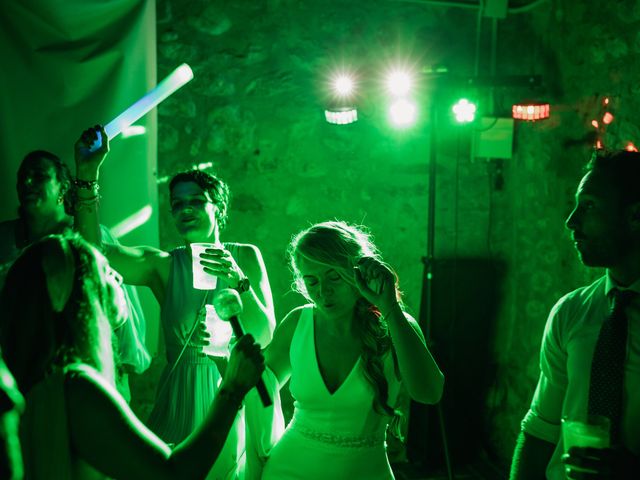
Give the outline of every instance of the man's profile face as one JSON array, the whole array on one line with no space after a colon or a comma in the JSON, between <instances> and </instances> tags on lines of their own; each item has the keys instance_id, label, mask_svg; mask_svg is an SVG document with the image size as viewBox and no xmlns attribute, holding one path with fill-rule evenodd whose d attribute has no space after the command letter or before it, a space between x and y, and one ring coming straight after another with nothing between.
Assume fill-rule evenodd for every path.
<instances>
[{"instance_id":1,"label":"man's profile face","mask_svg":"<svg viewBox=\"0 0 640 480\"><path fill-rule=\"evenodd\" d=\"M620 194L610 175L598 170L592 170L583 177L578 187L575 199L575 207L566 221L566 226L571 231L574 244L584 265L588 266L612 268L621 265L631 248L631 238L628 224L625 219L625 212L621 200Z\"/></svg>"},{"instance_id":2,"label":"man's profile face","mask_svg":"<svg viewBox=\"0 0 640 480\"><path fill-rule=\"evenodd\" d=\"M22 208L29 211L36 211L45 214L58 208L62 208L60 198L64 193L63 186L59 181L57 177L55 168L52 162L45 158L37 158L23 162L18 171L17 182L16 186L19 202Z\"/></svg>"}]
</instances>

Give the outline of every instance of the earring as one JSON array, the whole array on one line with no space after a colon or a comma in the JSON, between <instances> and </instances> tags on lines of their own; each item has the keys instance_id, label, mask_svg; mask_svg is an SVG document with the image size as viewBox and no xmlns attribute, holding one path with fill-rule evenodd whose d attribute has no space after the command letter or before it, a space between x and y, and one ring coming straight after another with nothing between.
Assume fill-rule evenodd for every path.
<instances>
[{"instance_id":1,"label":"earring","mask_svg":"<svg viewBox=\"0 0 640 480\"><path fill-rule=\"evenodd\" d=\"M64 195L60 194L62 195L59 195L57 202L59 204L63 204L64 200Z\"/></svg>"}]
</instances>

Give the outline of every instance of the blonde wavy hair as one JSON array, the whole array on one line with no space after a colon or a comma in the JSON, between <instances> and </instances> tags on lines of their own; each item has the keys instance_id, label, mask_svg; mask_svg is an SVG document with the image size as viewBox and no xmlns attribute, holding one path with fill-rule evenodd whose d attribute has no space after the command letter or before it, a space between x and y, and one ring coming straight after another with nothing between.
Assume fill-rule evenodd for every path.
<instances>
[{"instance_id":1,"label":"blonde wavy hair","mask_svg":"<svg viewBox=\"0 0 640 480\"><path fill-rule=\"evenodd\" d=\"M372 240L371 234L363 227L336 220L316 224L300 232L293 237L287 252L294 279L293 288L311 301L298 266L300 257L330 266L349 284L355 287L354 268L361 257L374 257L382 262L382 258ZM368 302L364 297L360 297L357 302L354 314L354 328L361 345L363 365L365 377L374 390L373 408L377 413L392 416L399 414L388 402L388 383L384 374L383 357L393 351L387 323L376 306ZM401 296L398 286L398 280L396 274L396 291L399 300Z\"/></svg>"}]
</instances>

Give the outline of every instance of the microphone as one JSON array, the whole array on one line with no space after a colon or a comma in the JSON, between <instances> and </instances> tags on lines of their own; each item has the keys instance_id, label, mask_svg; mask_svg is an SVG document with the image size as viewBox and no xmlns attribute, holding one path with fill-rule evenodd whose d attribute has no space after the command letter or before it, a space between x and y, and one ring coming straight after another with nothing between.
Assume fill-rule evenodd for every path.
<instances>
[{"instance_id":1,"label":"microphone","mask_svg":"<svg viewBox=\"0 0 640 480\"><path fill-rule=\"evenodd\" d=\"M245 334L244 328L237 316L243 309L242 301L239 294L236 290L227 288L219 291L213 300L214 307L217 314L222 320L229 322L236 337L239 338ZM271 406L273 403L268 393L263 379L261 377L256 384L256 388L262 402L265 407Z\"/></svg>"}]
</instances>

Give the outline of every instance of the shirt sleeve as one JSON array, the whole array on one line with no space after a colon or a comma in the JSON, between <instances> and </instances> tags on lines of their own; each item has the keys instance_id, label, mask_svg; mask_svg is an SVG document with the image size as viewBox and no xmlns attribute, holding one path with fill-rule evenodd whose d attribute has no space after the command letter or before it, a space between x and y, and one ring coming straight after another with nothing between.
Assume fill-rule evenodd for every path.
<instances>
[{"instance_id":1,"label":"shirt sleeve","mask_svg":"<svg viewBox=\"0 0 640 480\"><path fill-rule=\"evenodd\" d=\"M564 345L562 328L565 324L566 310L563 306L566 298L562 298L553 308L548 318L544 331L540 355L540 377L532 401L531 406L521 424L522 431L541 439L556 444L559 438L563 404L567 386L567 353Z\"/></svg>"}]
</instances>

